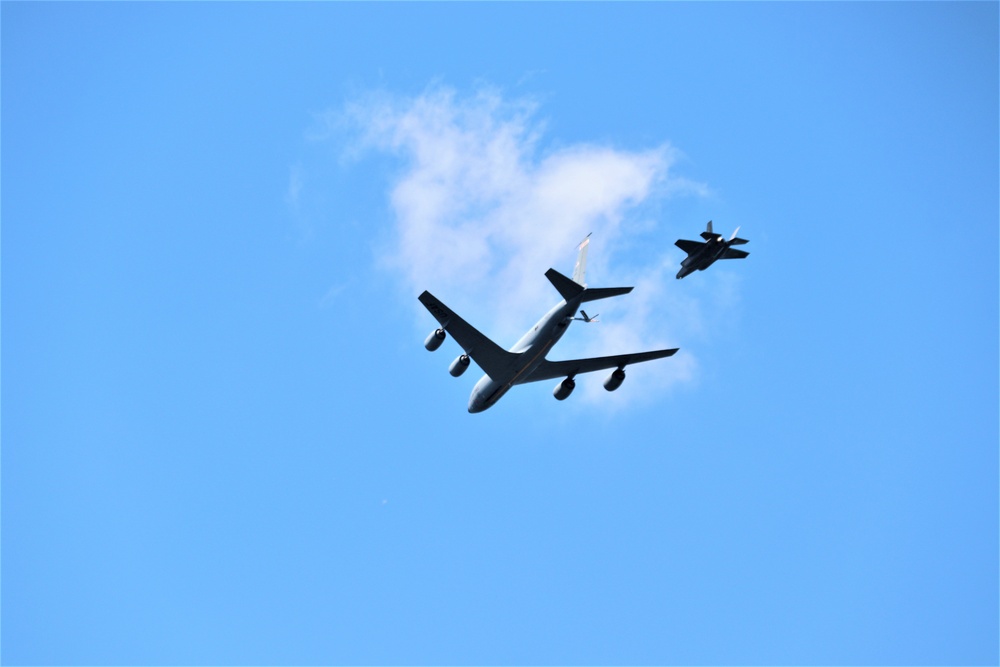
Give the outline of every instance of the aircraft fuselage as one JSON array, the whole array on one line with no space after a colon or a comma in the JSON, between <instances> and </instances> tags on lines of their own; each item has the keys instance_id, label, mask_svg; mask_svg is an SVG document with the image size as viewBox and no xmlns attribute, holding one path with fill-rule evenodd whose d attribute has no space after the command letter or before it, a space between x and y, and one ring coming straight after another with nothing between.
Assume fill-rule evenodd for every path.
<instances>
[{"instance_id":1,"label":"aircraft fuselage","mask_svg":"<svg viewBox=\"0 0 1000 667\"><path fill-rule=\"evenodd\" d=\"M432 352L438 349L449 333L465 352L452 362L448 370L453 377L461 376L473 360L486 374L478 381L469 397L468 412L482 412L496 403L513 385L562 378L552 392L556 400L563 401L574 391L576 375L604 370L613 370L603 385L607 391L616 391L624 379L626 366L672 356L678 348L555 361L547 360L547 354L566 332L582 304L626 294L632 291L633 287L590 288L550 268L545 275L564 299L552 308L507 351L502 348L466 321L426 290L417 297L441 326L424 340L424 347ZM582 281L582 270L573 274ZM585 321L592 322L597 319L584 316Z\"/></svg>"},{"instance_id":2,"label":"aircraft fuselage","mask_svg":"<svg viewBox=\"0 0 1000 667\"><path fill-rule=\"evenodd\" d=\"M729 245L721 236L708 240L700 251L685 258L681 263L681 268L675 277L679 279L692 273L696 270L702 271L706 269L710 266L725 253Z\"/></svg>"},{"instance_id":3,"label":"aircraft fuselage","mask_svg":"<svg viewBox=\"0 0 1000 667\"><path fill-rule=\"evenodd\" d=\"M495 379L486 374L477 382L470 396L468 407L470 413L482 412L496 403L512 386L521 382L542 362L549 351L567 331L575 316L581 303L580 298L574 298L568 302L564 300L555 306L538 321L535 326L527 331L509 351L519 354L516 363L510 367L508 372Z\"/></svg>"}]
</instances>

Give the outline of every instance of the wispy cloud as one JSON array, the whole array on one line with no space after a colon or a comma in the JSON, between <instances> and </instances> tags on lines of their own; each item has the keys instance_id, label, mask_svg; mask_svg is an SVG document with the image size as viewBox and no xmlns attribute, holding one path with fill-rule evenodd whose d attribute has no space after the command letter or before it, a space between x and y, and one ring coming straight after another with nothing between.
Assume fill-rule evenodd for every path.
<instances>
[{"instance_id":1,"label":"wispy cloud","mask_svg":"<svg viewBox=\"0 0 1000 667\"><path fill-rule=\"evenodd\" d=\"M559 298L542 275L551 265L569 274L574 260L576 243L593 231L588 280L595 287L634 283L636 290L627 297L592 304L605 313L600 324L572 329L551 358L564 358L578 354L607 354L681 345L674 317L697 318L697 303L685 301L672 292L678 253L668 243L660 254L643 253L647 263L640 266L616 248L628 245L628 233L656 227L643 212L651 203L680 194L705 194L706 186L671 174L678 153L667 143L634 151L598 143L544 147L545 122L538 117L539 105L530 98L507 99L496 89L484 88L466 97L440 84L415 97L396 97L381 92L350 103L336 118L353 126L359 139L352 151L381 150L400 157L403 167L392 180L388 194L395 221L394 234L382 260L415 295L427 288L506 347ZM693 377L697 361L684 351L653 369L634 369L648 395ZM596 377L581 394L608 400Z\"/></svg>"}]
</instances>

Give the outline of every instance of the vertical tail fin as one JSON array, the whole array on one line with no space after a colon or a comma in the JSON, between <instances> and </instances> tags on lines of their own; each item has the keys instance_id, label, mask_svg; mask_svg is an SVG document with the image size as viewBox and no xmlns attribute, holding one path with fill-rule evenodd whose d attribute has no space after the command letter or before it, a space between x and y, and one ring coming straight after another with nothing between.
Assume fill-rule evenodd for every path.
<instances>
[{"instance_id":1,"label":"vertical tail fin","mask_svg":"<svg viewBox=\"0 0 1000 667\"><path fill-rule=\"evenodd\" d=\"M580 285L585 286L586 261L587 255L587 250L589 245L590 233L578 246L579 253L574 270L573 281Z\"/></svg>"},{"instance_id":2,"label":"vertical tail fin","mask_svg":"<svg viewBox=\"0 0 1000 667\"><path fill-rule=\"evenodd\" d=\"M708 241L717 237L713 230L713 224L711 220L707 222L706 231L700 233L701 237Z\"/></svg>"}]
</instances>

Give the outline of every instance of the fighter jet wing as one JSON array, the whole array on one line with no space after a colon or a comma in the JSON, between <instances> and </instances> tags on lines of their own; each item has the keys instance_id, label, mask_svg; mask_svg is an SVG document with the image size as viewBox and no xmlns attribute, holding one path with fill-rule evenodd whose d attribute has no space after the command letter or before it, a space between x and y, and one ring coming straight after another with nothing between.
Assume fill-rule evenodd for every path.
<instances>
[{"instance_id":1,"label":"fighter jet wing","mask_svg":"<svg viewBox=\"0 0 1000 667\"><path fill-rule=\"evenodd\" d=\"M519 355L503 349L451 310L429 292L425 291L418 297L420 301L465 351L491 378L497 379L509 373L509 369Z\"/></svg>"},{"instance_id":2,"label":"fighter jet wing","mask_svg":"<svg viewBox=\"0 0 1000 667\"><path fill-rule=\"evenodd\" d=\"M703 248L706 244L701 242L680 239L675 242L675 245L681 249L689 255L697 252Z\"/></svg>"},{"instance_id":3,"label":"fighter jet wing","mask_svg":"<svg viewBox=\"0 0 1000 667\"><path fill-rule=\"evenodd\" d=\"M731 248L727 248L723 254L721 255L720 259L731 259L744 258L748 256L749 252L737 249Z\"/></svg>"},{"instance_id":4,"label":"fighter jet wing","mask_svg":"<svg viewBox=\"0 0 1000 667\"><path fill-rule=\"evenodd\" d=\"M619 368L632 364L671 356L677 352L679 348L630 354L562 361L551 361L545 360L529 374L525 377L518 380L518 384L572 376L584 373L614 368Z\"/></svg>"}]
</instances>

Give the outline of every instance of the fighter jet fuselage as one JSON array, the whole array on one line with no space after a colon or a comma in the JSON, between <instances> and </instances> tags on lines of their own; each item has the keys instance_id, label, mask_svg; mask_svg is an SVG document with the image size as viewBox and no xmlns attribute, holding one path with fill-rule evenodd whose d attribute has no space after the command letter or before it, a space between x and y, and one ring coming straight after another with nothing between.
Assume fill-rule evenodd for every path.
<instances>
[{"instance_id":1,"label":"fighter jet fuselage","mask_svg":"<svg viewBox=\"0 0 1000 667\"><path fill-rule=\"evenodd\" d=\"M702 248L694 254L689 256L682 261L680 270L677 275L678 279L682 278L697 270L704 270L710 266L725 252L728 247L722 237L713 237L710 241L706 242Z\"/></svg>"}]
</instances>

